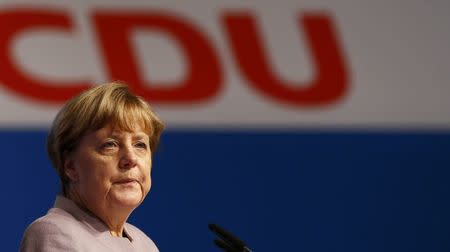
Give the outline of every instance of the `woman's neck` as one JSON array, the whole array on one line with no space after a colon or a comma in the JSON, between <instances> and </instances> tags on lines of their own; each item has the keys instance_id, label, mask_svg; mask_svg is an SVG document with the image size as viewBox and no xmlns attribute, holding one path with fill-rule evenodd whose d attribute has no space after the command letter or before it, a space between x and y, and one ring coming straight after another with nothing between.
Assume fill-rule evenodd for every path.
<instances>
[{"instance_id":1,"label":"woman's neck","mask_svg":"<svg viewBox=\"0 0 450 252\"><path fill-rule=\"evenodd\" d=\"M131 213L131 211L126 210L122 209L118 209L112 206L108 206L105 204L89 204L89 201L81 196L76 190L69 190L66 197L73 201L79 207L93 216L97 218L105 224L108 228L111 235L115 237L123 237L123 231L124 225L126 221Z\"/></svg>"}]
</instances>

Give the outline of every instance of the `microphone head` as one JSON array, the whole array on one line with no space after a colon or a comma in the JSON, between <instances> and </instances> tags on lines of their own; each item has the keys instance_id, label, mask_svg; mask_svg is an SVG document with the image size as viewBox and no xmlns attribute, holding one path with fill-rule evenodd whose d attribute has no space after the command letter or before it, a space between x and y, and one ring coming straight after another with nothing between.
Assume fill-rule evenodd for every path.
<instances>
[{"instance_id":1,"label":"microphone head","mask_svg":"<svg viewBox=\"0 0 450 252\"><path fill-rule=\"evenodd\" d=\"M246 246L246 245L243 241L238 238L217 225L212 223L208 225L209 229L220 237L224 242L228 243L237 249L237 251L243 251L243 250Z\"/></svg>"}]
</instances>

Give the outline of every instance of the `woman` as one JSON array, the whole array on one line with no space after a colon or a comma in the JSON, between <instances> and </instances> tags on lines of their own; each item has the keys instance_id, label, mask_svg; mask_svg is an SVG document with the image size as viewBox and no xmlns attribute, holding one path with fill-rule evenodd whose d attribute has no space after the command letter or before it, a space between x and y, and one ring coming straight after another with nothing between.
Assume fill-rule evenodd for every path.
<instances>
[{"instance_id":1,"label":"woman","mask_svg":"<svg viewBox=\"0 0 450 252\"><path fill-rule=\"evenodd\" d=\"M63 195L57 196L54 206L46 215L34 221L25 231L20 250L27 251L159 251L152 240L137 228L126 222L132 211L141 204L151 187L151 154L155 151L164 125L147 104L140 98L129 92L126 85L119 83L111 83L97 86L84 92L68 101L56 117L49 133L47 147L50 158L60 177Z\"/></svg>"}]
</instances>

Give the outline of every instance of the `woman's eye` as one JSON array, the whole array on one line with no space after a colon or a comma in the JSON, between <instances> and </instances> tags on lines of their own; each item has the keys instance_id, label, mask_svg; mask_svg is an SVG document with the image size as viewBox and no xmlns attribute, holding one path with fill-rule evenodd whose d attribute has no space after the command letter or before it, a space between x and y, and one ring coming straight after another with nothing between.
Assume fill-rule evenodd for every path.
<instances>
[{"instance_id":1,"label":"woman's eye","mask_svg":"<svg viewBox=\"0 0 450 252\"><path fill-rule=\"evenodd\" d=\"M107 142L106 142L101 145L101 148L106 149L110 149L115 147L116 146L118 145L113 141L109 141Z\"/></svg>"},{"instance_id":2,"label":"woman's eye","mask_svg":"<svg viewBox=\"0 0 450 252\"><path fill-rule=\"evenodd\" d=\"M136 142L136 147L140 148L147 149L147 144L144 142L138 142L137 144Z\"/></svg>"}]
</instances>

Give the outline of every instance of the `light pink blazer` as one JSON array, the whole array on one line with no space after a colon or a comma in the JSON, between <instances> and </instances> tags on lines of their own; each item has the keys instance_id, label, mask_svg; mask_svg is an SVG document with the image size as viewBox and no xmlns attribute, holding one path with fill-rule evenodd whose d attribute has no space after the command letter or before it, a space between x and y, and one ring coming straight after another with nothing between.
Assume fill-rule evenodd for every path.
<instances>
[{"instance_id":1,"label":"light pink blazer","mask_svg":"<svg viewBox=\"0 0 450 252\"><path fill-rule=\"evenodd\" d=\"M67 252L74 251L96 252L109 251L134 251L157 252L159 251L151 239L140 230L127 222L124 226L124 232L129 239L124 237L113 237L104 223L94 216L81 209L73 201L61 196L57 196L54 207L50 209L46 215L34 221L25 231L20 247L20 251L25 252L30 252L63 251Z\"/></svg>"}]
</instances>

